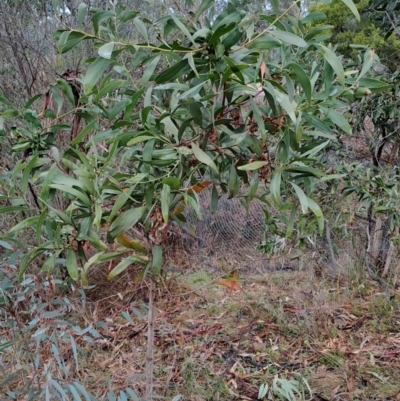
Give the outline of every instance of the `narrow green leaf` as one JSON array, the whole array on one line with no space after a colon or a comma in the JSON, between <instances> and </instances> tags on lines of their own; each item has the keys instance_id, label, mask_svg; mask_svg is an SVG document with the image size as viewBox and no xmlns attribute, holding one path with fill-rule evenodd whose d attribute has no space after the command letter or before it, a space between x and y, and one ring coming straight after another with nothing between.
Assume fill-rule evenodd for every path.
<instances>
[{"instance_id":1,"label":"narrow green leaf","mask_svg":"<svg viewBox=\"0 0 400 401\"><path fill-rule=\"evenodd\" d=\"M159 55L158 55L154 57L149 64L147 64L142 77L140 84L142 87L145 86L153 74L159 62L161 56Z\"/></svg>"},{"instance_id":2,"label":"narrow green leaf","mask_svg":"<svg viewBox=\"0 0 400 401\"><path fill-rule=\"evenodd\" d=\"M293 71L296 76L298 81L302 87L307 99L309 103L311 103L312 91L310 79L303 69L297 64L293 62L289 64L289 66Z\"/></svg>"},{"instance_id":3,"label":"narrow green leaf","mask_svg":"<svg viewBox=\"0 0 400 401\"><path fill-rule=\"evenodd\" d=\"M49 185L51 188L58 189L63 192L69 194L83 202L86 206L90 207L92 203L90 199L86 193L66 185L55 184L53 183Z\"/></svg>"},{"instance_id":4,"label":"narrow green leaf","mask_svg":"<svg viewBox=\"0 0 400 401\"><path fill-rule=\"evenodd\" d=\"M130 266L134 263L132 261L130 258L126 258L119 262L111 271L108 275L107 278L108 280L112 280L113 279L124 271Z\"/></svg>"},{"instance_id":5,"label":"narrow green leaf","mask_svg":"<svg viewBox=\"0 0 400 401\"><path fill-rule=\"evenodd\" d=\"M102 58L104 57L98 57L90 66L82 80L83 84L84 92L87 96L91 93L94 87L104 72L111 64L113 60Z\"/></svg>"},{"instance_id":6,"label":"narrow green leaf","mask_svg":"<svg viewBox=\"0 0 400 401\"><path fill-rule=\"evenodd\" d=\"M269 162L265 161L256 161L245 165L238 167L238 170L247 171L257 170L262 167L269 164Z\"/></svg>"},{"instance_id":7,"label":"narrow green leaf","mask_svg":"<svg viewBox=\"0 0 400 401\"><path fill-rule=\"evenodd\" d=\"M213 0L202 0L201 4L200 5L195 14L195 21L197 21L199 17L202 13L208 9L213 5L215 1Z\"/></svg>"},{"instance_id":8,"label":"narrow green leaf","mask_svg":"<svg viewBox=\"0 0 400 401\"><path fill-rule=\"evenodd\" d=\"M195 156L200 162L205 164L212 168L218 175L219 173L218 169L217 167L212 159L201 149L194 143L192 143L192 148L194 156Z\"/></svg>"},{"instance_id":9,"label":"narrow green leaf","mask_svg":"<svg viewBox=\"0 0 400 401\"><path fill-rule=\"evenodd\" d=\"M120 214L116 219L111 225L109 229L109 233L112 237L116 237L119 234L127 231L135 225L136 225L146 211L146 207L139 207L137 208L130 209Z\"/></svg>"},{"instance_id":10,"label":"narrow green leaf","mask_svg":"<svg viewBox=\"0 0 400 401\"><path fill-rule=\"evenodd\" d=\"M171 197L171 189L169 185L165 184L164 183L161 193L161 210L164 222L168 224L169 217L169 213Z\"/></svg>"},{"instance_id":11,"label":"narrow green leaf","mask_svg":"<svg viewBox=\"0 0 400 401\"><path fill-rule=\"evenodd\" d=\"M308 205L311 210L315 215L317 217L319 228L320 235L322 235L324 230L324 220L323 213L321 209L317 203L313 200L309 198L308 199Z\"/></svg>"},{"instance_id":12,"label":"narrow green leaf","mask_svg":"<svg viewBox=\"0 0 400 401\"><path fill-rule=\"evenodd\" d=\"M180 19L176 17L173 13L170 13L170 17L172 18L174 22L181 31L192 43L192 44L196 44L195 41L187 28L180 20Z\"/></svg>"},{"instance_id":13,"label":"narrow green leaf","mask_svg":"<svg viewBox=\"0 0 400 401\"><path fill-rule=\"evenodd\" d=\"M352 0L340 0L349 8L356 18L357 21L360 22L360 16L357 8L353 2Z\"/></svg>"},{"instance_id":14,"label":"narrow green leaf","mask_svg":"<svg viewBox=\"0 0 400 401\"><path fill-rule=\"evenodd\" d=\"M77 261L75 252L70 248L68 251L66 261L66 265L69 275L74 281L78 280L79 276Z\"/></svg>"},{"instance_id":15,"label":"narrow green leaf","mask_svg":"<svg viewBox=\"0 0 400 401\"><path fill-rule=\"evenodd\" d=\"M57 84L60 88L69 101L72 105L73 106L75 106L75 99L72 90L71 86L68 83L68 82L62 79L58 79L57 82Z\"/></svg>"},{"instance_id":16,"label":"narrow green leaf","mask_svg":"<svg viewBox=\"0 0 400 401\"><path fill-rule=\"evenodd\" d=\"M323 110L328 118L336 125L346 133L349 135L352 135L352 129L350 125L343 115L340 113L332 109L326 109L324 108Z\"/></svg>"},{"instance_id":17,"label":"narrow green leaf","mask_svg":"<svg viewBox=\"0 0 400 401\"><path fill-rule=\"evenodd\" d=\"M232 163L229 176L228 185L228 190L229 198L234 198L239 193L240 181L234 163Z\"/></svg>"},{"instance_id":18,"label":"narrow green leaf","mask_svg":"<svg viewBox=\"0 0 400 401\"><path fill-rule=\"evenodd\" d=\"M160 245L154 245L153 248L152 267L152 273L155 275L161 274L160 273L162 269L163 259L163 253L162 246Z\"/></svg>"},{"instance_id":19,"label":"narrow green leaf","mask_svg":"<svg viewBox=\"0 0 400 401\"><path fill-rule=\"evenodd\" d=\"M295 190L297 196L300 202L301 207L302 209L302 211L305 215L308 211L308 199L303 190L298 186L292 182L290 182L290 183Z\"/></svg>"},{"instance_id":20,"label":"narrow green leaf","mask_svg":"<svg viewBox=\"0 0 400 401\"><path fill-rule=\"evenodd\" d=\"M95 35L98 35L101 22L102 22L111 18L115 16L115 13L112 11L107 10L109 11L102 10L95 13L92 18L92 21L94 29Z\"/></svg>"},{"instance_id":21,"label":"narrow green leaf","mask_svg":"<svg viewBox=\"0 0 400 401\"><path fill-rule=\"evenodd\" d=\"M334 52L328 48L323 45L319 44L317 45L316 45L321 52L326 61L329 63L335 72L341 85L344 86L345 84L345 78L343 66L341 62Z\"/></svg>"},{"instance_id":22,"label":"narrow green leaf","mask_svg":"<svg viewBox=\"0 0 400 401\"><path fill-rule=\"evenodd\" d=\"M140 33L143 37L145 39L146 43L149 43L149 39L146 27L142 20L138 17L134 18L134 23Z\"/></svg>"},{"instance_id":23,"label":"narrow green leaf","mask_svg":"<svg viewBox=\"0 0 400 401\"><path fill-rule=\"evenodd\" d=\"M111 59L112 53L114 49L114 42L110 42L103 45L98 49L98 53L100 57L107 59Z\"/></svg>"},{"instance_id":24,"label":"narrow green leaf","mask_svg":"<svg viewBox=\"0 0 400 401\"><path fill-rule=\"evenodd\" d=\"M306 42L301 38L298 36L286 31L276 30L270 32L270 34L286 43L290 45L294 45L300 47L305 47L307 46L307 42Z\"/></svg>"},{"instance_id":25,"label":"narrow green leaf","mask_svg":"<svg viewBox=\"0 0 400 401\"><path fill-rule=\"evenodd\" d=\"M282 170L281 169L277 169L274 173L270 184L270 190L271 196L275 204L279 205L281 202L281 193L280 189L281 185Z\"/></svg>"},{"instance_id":26,"label":"narrow green leaf","mask_svg":"<svg viewBox=\"0 0 400 401\"><path fill-rule=\"evenodd\" d=\"M250 41L249 42L246 46L247 49L254 49L263 50L280 47L282 45L281 41L276 38L269 36L262 36Z\"/></svg>"},{"instance_id":27,"label":"narrow green leaf","mask_svg":"<svg viewBox=\"0 0 400 401\"><path fill-rule=\"evenodd\" d=\"M77 9L77 22L78 26L82 26L84 22L85 17L87 12L88 6L84 3L80 3Z\"/></svg>"},{"instance_id":28,"label":"narrow green leaf","mask_svg":"<svg viewBox=\"0 0 400 401\"><path fill-rule=\"evenodd\" d=\"M372 49L368 48L365 53L364 56L364 61L362 69L360 73L357 78L357 81L365 75L370 69L375 59L374 52Z\"/></svg>"},{"instance_id":29,"label":"narrow green leaf","mask_svg":"<svg viewBox=\"0 0 400 401\"><path fill-rule=\"evenodd\" d=\"M156 77L155 81L157 84L161 84L166 82L170 82L180 77L189 71L190 71L190 67L189 63L187 59L184 59L170 67L165 70Z\"/></svg>"},{"instance_id":30,"label":"narrow green leaf","mask_svg":"<svg viewBox=\"0 0 400 401\"><path fill-rule=\"evenodd\" d=\"M292 104L289 99L288 95L285 94L278 91L275 91L276 100L285 111L286 111L293 122L296 123L296 115L295 110Z\"/></svg>"}]
</instances>

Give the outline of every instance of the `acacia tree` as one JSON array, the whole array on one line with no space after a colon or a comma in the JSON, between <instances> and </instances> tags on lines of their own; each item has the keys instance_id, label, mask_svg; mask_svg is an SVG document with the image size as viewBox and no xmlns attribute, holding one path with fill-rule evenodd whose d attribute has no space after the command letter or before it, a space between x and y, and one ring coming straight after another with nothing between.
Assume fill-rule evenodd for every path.
<instances>
[{"instance_id":1,"label":"acacia tree","mask_svg":"<svg viewBox=\"0 0 400 401\"><path fill-rule=\"evenodd\" d=\"M206 17L213 0L204 0L193 14L186 16L171 13L153 22L141 19L137 12L118 4L109 10L90 10L83 2L77 9L78 25L92 12L93 29L89 32L67 26L57 32L59 52L66 53L84 41L91 41L99 56L88 60L85 75L71 80L60 79L51 87L55 108L46 103L41 113L36 105L41 95L33 98L20 110L3 98L2 118L17 117L17 123L8 135L14 144L14 152L25 152L14 169L8 204L1 212L29 211L31 215L13 227L8 236L9 241L17 240L21 230L32 229L36 232L36 246L26 253L20 266L20 278L31 263L40 256L45 258L42 270L52 271L57 264L64 263L72 279L85 281L88 269L96 263L122 258L108 277L114 277L132 264L143 265L143 275L159 273L162 267L163 246L168 225L172 220L182 225L185 204L198 209L197 194L201 188L212 185L212 205L216 208L220 192L228 192L230 197L238 196L243 185L248 189L242 199L245 205L257 195L261 184L272 203L290 210L280 217L287 227L285 235L290 236L299 212L305 216L310 210L315 216L304 230L322 230L324 222L321 210L313 198L317 184L338 177L327 175L320 159L336 139L333 132L351 133L350 125L338 110L345 108L349 90L368 91L363 85L378 88L381 81L362 80L373 62L373 54L367 50L361 69L346 73L338 56L322 42L326 37L311 23L321 16L311 14L300 20L277 15L260 15L269 25L263 32L255 32L245 13L231 6L212 20ZM120 37L119 32L128 26L140 33L142 41L134 44ZM57 149L55 138L63 132L71 132L68 149ZM108 242L118 240L120 247L113 252L99 237L99 230L106 228ZM77 129L63 122L66 115L74 115L82 121ZM60 209L54 201L55 193L65 198L66 206ZM88 260L85 253L87 243L99 251ZM149 32L157 32L158 40L152 44ZM34 204L28 204L27 192L33 194ZM69 112L61 112L69 102ZM20 184L22 196L15 190Z\"/></svg>"},{"instance_id":2,"label":"acacia tree","mask_svg":"<svg viewBox=\"0 0 400 401\"><path fill-rule=\"evenodd\" d=\"M287 226L283 235L291 236L295 226L298 233L323 229L324 217L314 197L321 183L341 177L327 174L325 165L321 161L336 139L335 133L352 133L348 121L338 110L346 108L349 92L366 93L383 85L379 80L363 80L374 60L373 52L367 50L360 68L346 71L340 59L331 48L323 43L327 36L312 24L321 14L311 14L301 19L286 18L286 14L261 14L260 18L268 27L257 33L252 20L243 12L230 5L218 15L211 14L213 0L203 0L197 9L188 15L172 12L154 21L143 19L137 12L119 4L107 10L90 9L82 2L76 10L77 27L66 25L56 33L59 53L66 53L83 43L91 43L98 55L87 60L85 74L64 76L51 85L49 92L54 102L39 93L20 108L1 97L1 119L12 118L13 127L0 132L12 142L15 154L23 154L8 176L7 191L0 194L0 213L25 213L23 217L0 242L12 251L12 241L22 245L19 239L22 232L29 229L35 234L18 268L20 277L36 261L44 272L51 272L61 265L65 266L72 280L87 282L87 272L94 264L115 260L116 264L109 274L110 280L133 264L141 266L141 277L157 277L163 266L163 252L168 227L172 220L182 226L185 206L189 205L199 212L198 194L203 188L212 186L212 207L216 208L221 193L240 198L245 206L256 196L283 209L280 220ZM152 327L149 323L148 346L147 396L152 392ZM129 40L120 32L133 31L141 35L139 42ZM57 147L57 136L68 136L68 146ZM93 28L89 31L82 28L83 22L90 15ZM356 14L353 2L345 1ZM73 124L66 124L67 117L73 118ZM106 231L106 239L101 238L101 231Z\"/></svg>"}]
</instances>

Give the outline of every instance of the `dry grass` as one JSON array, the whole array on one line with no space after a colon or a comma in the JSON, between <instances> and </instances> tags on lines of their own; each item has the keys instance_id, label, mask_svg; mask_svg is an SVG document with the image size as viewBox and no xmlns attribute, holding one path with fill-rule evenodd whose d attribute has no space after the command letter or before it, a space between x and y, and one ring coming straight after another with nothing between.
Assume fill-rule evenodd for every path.
<instances>
[{"instance_id":1,"label":"dry grass","mask_svg":"<svg viewBox=\"0 0 400 401\"><path fill-rule=\"evenodd\" d=\"M256 400L260 384L269 383L276 377L306 379L313 391L313 400L400 400L400 290L383 293L376 283L367 279L354 268L342 273L337 281L315 276L313 269L287 272L270 272L260 275L241 273L240 281L244 291L230 294L225 288L213 284L211 273L201 270L172 278L168 277L159 285L156 302L155 363L154 394L168 401L180 393L185 400L201 401L222 400ZM85 341L84 336L69 330L78 348L78 365L71 351L70 342L59 340L58 346L64 362L72 372L72 376L81 382L100 400L111 388L118 391L130 385L138 394L143 394L145 382L144 378L147 323L145 311L148 284L135 281L138 271L129 269L114 282L107 281L100 268L90 277L97 285L87 293L87 300L75 299L70 318L82 326L95 328L100 335L92 342ZM36 349L30 338L26 338L24 344L12 348L13 354L2 354L4 370L0 370L0 376L25 368L0 390L0 398L4 399L5 392L22 386L25 377L36 376L39 372L29 371L26 354L21 352L22 347ZM57 364L47 346L43 343L39 350L40 357L52 367L53 375L57 374Z\"/></svg>"}]
</instances>

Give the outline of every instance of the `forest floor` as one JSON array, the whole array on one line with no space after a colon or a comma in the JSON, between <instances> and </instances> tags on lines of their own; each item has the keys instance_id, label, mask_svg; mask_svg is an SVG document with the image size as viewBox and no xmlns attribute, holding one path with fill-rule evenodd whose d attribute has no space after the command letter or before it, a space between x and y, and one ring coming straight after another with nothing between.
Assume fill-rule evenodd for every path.
<instances>
[{"instance_id":1,"label":"forest floor","mask_svg":"<svg viewBox=\"0 0 400 401\"><path fill-rule=\"evenodd\" d=\"M335 280L318 277L311 271L270 272L256 275L241 273L240 281L243 291L229 292L228 288L214 284L210 275L205 271L189 273L166 280L164 288L158 289L155 305L154 400L177 400L200 401L220 401L258 400L260 385L274 385L283 393L289 385L298 390L295 400L393 400L400 401L400 290L394 289L384 292L377 282L352 274ZM105 399L110 388L117 392L131 386L139 395L143 393L145 378L147 331L147 317L144 308L147 289L137 285L136 294L120 293L108 283L106 294L102 294L99 286L92 289L84 303L77 299L74 306L76 325L96 328L95 341L88 341L89 330L67 329L67 342L58 341L58 352L42 343L42 358L50 367L51 355L55 358L53 377L62 377L57 365L72 374L72 380L77 380L99 400ZM13 376L0 392L0 397L12 389L34 374L25 370L24 377ZM128 272L121 276L120 284L129 287ZM27 366L22 359L20 351L13 358L20 366ZM38 335L36 331L26 343L35 352L35 342L30 339ZM291 398L279 398L275 395L261 399L286 400ZM4 364L9 374L15 367ZM73 337L75 346L71 347L69 336ZM3 355L3 363L12 359Z\"/></svg>"},{"instance_id":2,"label":"forest floor","mask_svg":"<svg viewBox=\"0 0 400 401\"><path fill-rule=\"evenodd\" d=\"M217 400L258 400L259 386L277 384L282 378L281 389L290 381L300 392L296 400L400 400L400 291L384 292L376 282L365 279L344 277L335 281L315 277L311 271L271 272L266 275L241 276L242 291L229 292L225 287L209 284L210 278L205 271L175 278L173 284L156 302L154 366L155 372L154 393L162 399L170 400L180 393L184 400L196 401ZM131 378L131 385L139 391L145 360L146 338L146 317L140 323L114 320L114 329L109 341L111 345L91 353L92 357L86 361L84 382L120 384L121 388L126 384L126 379Z\"/></svg>"}]
</instances>

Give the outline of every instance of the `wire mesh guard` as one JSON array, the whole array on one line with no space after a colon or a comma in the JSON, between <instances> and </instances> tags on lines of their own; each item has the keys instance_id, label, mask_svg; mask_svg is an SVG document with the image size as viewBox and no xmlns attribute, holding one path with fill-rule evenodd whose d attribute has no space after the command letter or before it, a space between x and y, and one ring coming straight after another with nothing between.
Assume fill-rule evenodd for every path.
<instances>
[{"instance_id":1,"label":"wire mesh guard","mask_svg":"<svg viewBox=\"0 0 400 401\"><path fill-rule=\"evenodd\" d=\"M208 268L214 270L230 270L234 269L255 270L278 269L276 261L272 263L264 252L260 251L259 246L263 239L265 227L265 216L263 210L267 207L264 203L256 199L252 200L246 209L239 198L228 199L228 194L221 194L218 203L217 210L213 212L211 206L211 189L207 188L199 194L200 206L200 218L193 208L188 207L185 211L186 224L180 230L176 224L170 234L172 238L169 242L169 262L171 268L185 269Z\"/></svg>"}]
</instances>

